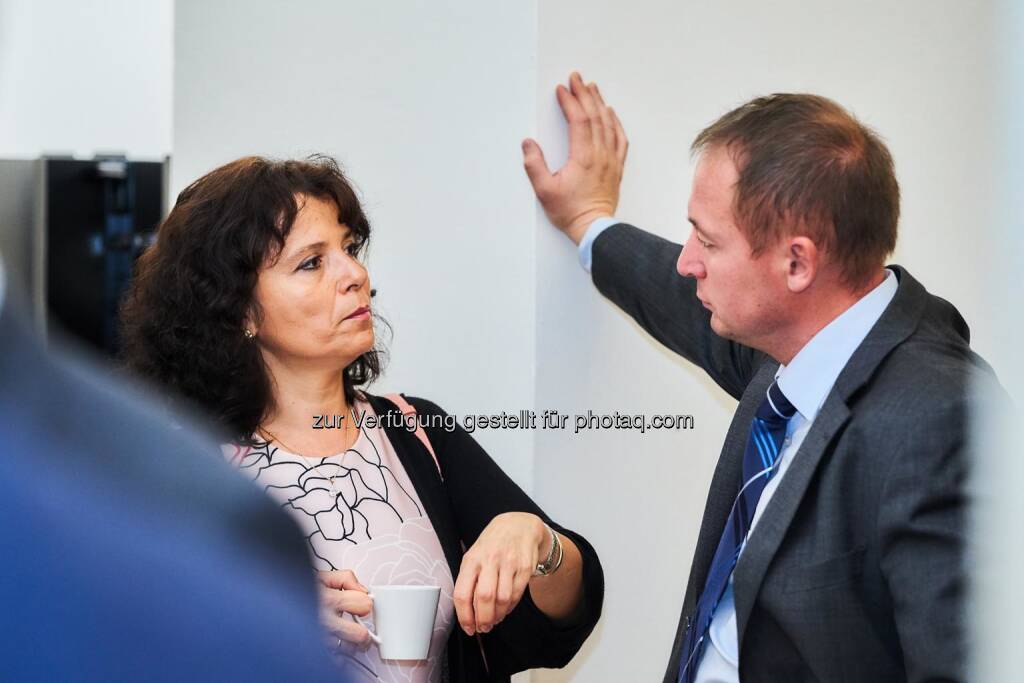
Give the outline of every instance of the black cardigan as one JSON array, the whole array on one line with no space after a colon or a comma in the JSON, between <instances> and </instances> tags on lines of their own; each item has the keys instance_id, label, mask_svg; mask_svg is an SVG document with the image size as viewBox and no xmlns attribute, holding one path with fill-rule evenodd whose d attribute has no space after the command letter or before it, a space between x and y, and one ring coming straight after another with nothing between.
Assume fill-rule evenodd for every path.
<instances>
[{"instance_id":1,"label":"black cardigan","mask_svg":"<svg viewBox=\"0 0 1024 683\"><path fill-rule=\"evenodd\" d=\"M442 428L427 427L425 431L437 456L443 478L439 477L433 458L413 433L401 427L401 411L390 400L367 394L366 398L382 421L385 432L411 481L438 536L453 577L457 578L463 554L461 542L468 548L496 515L514 510L538 515L553 528L572 539L582 555L583 602L577 618L571 625L558 626L536 607L528 587L517 606L489 633L469 638L455 622L447 644L447 662L451 683L476 683L482 681L508 681L513 673L533 668L566 666L595 627L601 613L604 589L603 571L595 550L582 536L555 523L515 484L460 425L452 433ZM432 402L417 398L407 398L427 423L443 424L446 413Z\"/></svg>"}]
</instances>

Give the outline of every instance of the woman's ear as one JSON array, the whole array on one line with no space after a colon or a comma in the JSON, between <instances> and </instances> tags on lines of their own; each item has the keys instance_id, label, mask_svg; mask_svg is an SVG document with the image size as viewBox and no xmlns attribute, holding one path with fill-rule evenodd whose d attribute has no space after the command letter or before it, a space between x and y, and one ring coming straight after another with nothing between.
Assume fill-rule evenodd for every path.
<instances>
[{"instance_id":1,"label":"woman's ear","mask_svg":"<svg viewBox=\"0 0 1024 683\"><path fill-rule=\"evenodd\" d=\"M258 334L258 330L257 317L254 310L250 309L250 312L245 315L242 322L242 330L243 334L247 339L251 340L256 338Z\"/></svg>"}]
</instances>

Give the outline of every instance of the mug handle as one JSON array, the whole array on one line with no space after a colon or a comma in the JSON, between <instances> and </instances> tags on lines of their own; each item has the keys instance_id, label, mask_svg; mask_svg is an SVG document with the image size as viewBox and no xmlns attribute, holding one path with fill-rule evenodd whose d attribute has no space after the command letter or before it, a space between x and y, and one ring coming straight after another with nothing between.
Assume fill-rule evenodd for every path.
<instances>
[{"instance_id":1,"label":"mug handle","mask_svg":"<svg viewBox=\"0 0 1024 683\"><path fill-rule=\"evenodd\" d=\"M366 628L369 635L372 641L379 646L382 644L382 639L378 636L360 619L358 615L350 613L350 614L358 623ZM372 600L374 597L372 593L367 593L368 597Z\"/></svg>"}]
</instances>

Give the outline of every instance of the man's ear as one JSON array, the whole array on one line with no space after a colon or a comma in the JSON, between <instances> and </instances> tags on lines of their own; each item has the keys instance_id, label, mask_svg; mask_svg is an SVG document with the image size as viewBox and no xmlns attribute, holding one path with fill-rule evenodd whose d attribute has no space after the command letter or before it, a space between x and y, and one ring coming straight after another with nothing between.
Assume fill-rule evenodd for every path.
<instances>
[{"instance_id":1,"label":"man's ear","mask_svg":"<svg viewBox=\"0 0 1024 683\"><path fill-rule=\"evenodd\" d=\"M822 253L810 238L803 236L795 236L786 241L786 260L787 286L790 292L797 293L805 291L814 281L820 271Z\"/></svg>"}]
</instances>

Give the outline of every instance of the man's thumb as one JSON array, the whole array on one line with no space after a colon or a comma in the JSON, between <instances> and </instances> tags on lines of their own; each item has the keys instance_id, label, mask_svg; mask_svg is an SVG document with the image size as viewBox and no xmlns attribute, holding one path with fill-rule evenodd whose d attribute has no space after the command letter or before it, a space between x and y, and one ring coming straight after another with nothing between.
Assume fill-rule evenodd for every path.
<instances>
[{"instance_id":1,"label":"man's thumb","mask_svg":"<svg viewBox=\"0 0 1024 683\"><path fill-rule=\"evenodd\" d=\"M534 140L528 138L522 142L522 147L524 158L524 167L535 192L539 194L542 188L552 176L540 147Z\"/></svg>"}]
</instances>

